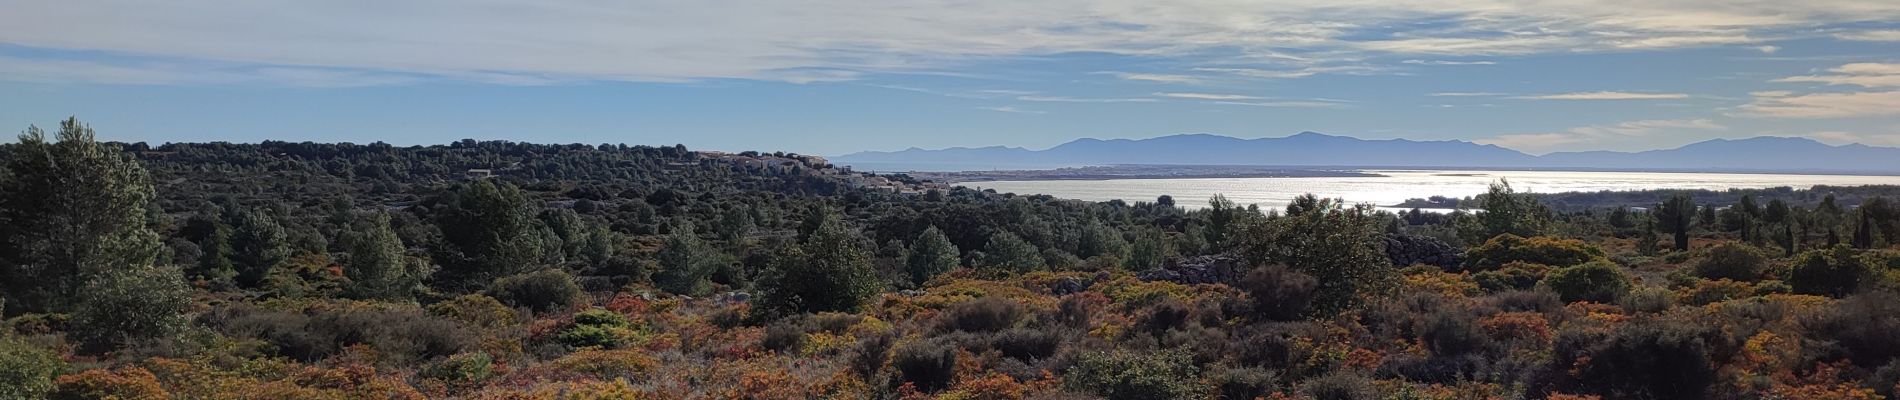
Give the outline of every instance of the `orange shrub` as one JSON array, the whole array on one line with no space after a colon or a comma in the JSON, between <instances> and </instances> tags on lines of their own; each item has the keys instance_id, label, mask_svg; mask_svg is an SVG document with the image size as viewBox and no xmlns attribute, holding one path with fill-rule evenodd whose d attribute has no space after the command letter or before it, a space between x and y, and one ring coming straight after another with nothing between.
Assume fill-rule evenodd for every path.
<instances>
[{"instance_id":1,"label":"orange shrub","mask_svg":"<svg viewBox=\"0 0 1900 400\"><path fill-rule=\"evenodd\" d=\"M95 369L60 377L55 380L55 388L48 398L56 400L83 400L106 399L135 400L158 400L169 399L170 395L160 384L154 374L142 368L134 367L123 367L115 370Z\"/></svg>"}]
</instances>

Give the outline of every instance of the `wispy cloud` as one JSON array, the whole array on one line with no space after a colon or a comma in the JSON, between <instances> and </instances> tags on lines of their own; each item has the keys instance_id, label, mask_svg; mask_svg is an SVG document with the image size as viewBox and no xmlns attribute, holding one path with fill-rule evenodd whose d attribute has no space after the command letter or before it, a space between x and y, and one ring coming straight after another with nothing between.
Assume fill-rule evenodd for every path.
<instances>
[{"instance_id":1,"label":"wispy cloud","mask_svg":"<svg viewBox=\"0 0 1900 400\"><path fill-rule=\"evenodd\" d=\"M1502 135L1476 141L1485 144L1492 144L1533 153L1543 153L1561 149L1573 149L1580 146L1597 147L1626 145L1650 141L1648 137L1659 133L1698 130L1707 131L1728 129L1710 119L1678 119L1674 120L1648 120L1630 121L1613 124L1578 127L1556 132L1549 132Z\"/></svg>"},{"instance_id":2,"label":"wispy cloud","mask_svg":"<svg viewBox=\"0 0 1900 400\"><path fill-rule=\"evenodd\" d=\"M1523 96L1517 97L1524 99L1551 100L1653 100L1682 99L1691 97L1687 94L1675 93L1654 93L1610 91L1597 91L1593 92L1577 92L1541 95Z\"/></svg>"},{"instance_id":3,"label":"wispy cloud","mask_svg":"<svg viewBox=\"0 0 1900 400\"><path fill-rule=\"evenodd\" d=\"M1016 100L1038 102L1062 102L1085 103L1119 103L1142 102L1153 102L1157 100L1150 98L1097 98L1033 95L1018 96Z\"/></svg>"},{"instance_id":4,"label":"wispy cloud","mask_svg":"<svg viewBox=\"0 0 1900 400\"><path fill-rule=\"evenodd\" d=\"M1247 100L1260 99L1263 97L1245 95L1210 93L1176 92L1159 92L1152 95L1162 97L1189 99L1212 100Z\"/></svg>"},{"instance_id":5,"label":"wispy cloud","mask_svg":"<svg viewBox=\"0 0 1900 400\"><path fill-rule=\"evenodd\" d=\"M1143 73L1104 71L1094 73L1112 75L1124 80L1153 82L1164 83L1187 84L1199 83L1203 80L1197 76L1173 74Z\"/></svg>"},{"instance_id":6,"label":"wispy cloud","mask_svg":"<svg viewBox=\"0 0 1900 400\"><path fill-rule=\"evenodd\" d=\"M1773 80L1772 82L1805 82L1824 83L1830 85L1850 85L1866 87L1900 87L1900 63L1852 63L1827 70L1833 74L1827 75L1815 75L1790 77Z\"/></svg>"},{"instance_id":7,"label":"wispy cloud","mask_svg":"<svg viewBox=\"0 0 1900 400\"><path fill-rule=\"evenodd\" d=\"M1790 94L1784 92L1758 93L1751 103L1739 107L1741 116L1780 118L1837 118L1900 114L1900 91Z\"/></svg>"},{"instance_id":8,"label":"wispy cloud","mask_svg":"<svg viewBox=\"0 0 1900 400\"><path fill-rule=\"evenodd\" d=\"M1502 96L1507 95L1503 93L1489 92L1436 92L1428 94L1429 96L1440 97L1479 97Z\"/></svg>"},{"instance_id":9,"label":"wispy cloud","mask_svg":"<svg viewBox=\"0 0 1900 400\"><path fill-rule=\"evenodd\" d=\"M1751 93L1752 101L1740 107L1738 115L1756 117L1781 118L1836 118L1890 115L1900 115L1900 91L1892 88L1900 88L1900 63L1850 63L1826 70L1831 74L1788 77L1772 80L1781 83L1817 83L1852 86L1880 90L1870 91L1800 93L1787 90L1760 91Z\"/></svg>"},{"instance_id":10,"label":"wispy cloud","mask_svg":"<svg viewBox=\"0 0 1900 400\"><path fill-rule=\"evenodd\" d=\"M1864 41L1900 41L1900 30L1871 30L1867 31L1849 32L1838 33L1833 36L1843 40Z\"/></svg>"},{"instance_id":11,"label":"wispy cloud","mask_svg":"<svg viewBox=\"0 0 1900 400\"><path fill-rule=\"evenodd\" d=\"M878 73L945 73L981 61L1079 53L1097 53L1183 61L1205 66L1261 66L1232 74L1262 78L1293 78L1354 71L1296 67L1348 64L1391 55L1427 62L1432 55L1452 57L1672 49L1762 44L1793 33L1824 29L1844 40L1900 40L1900 30L1838 28L1856 23L1900 20L1900 1L1735 1L1715 7L1702 0L1517 2L1490 0L1415 2L1363 2L1204 0L1176 2L1054 0L890 1L877 2L738 0L719 2L638 2L575 4L565 2L414 0L394 9L353 1L156 2L133 0L44 1L0 0L0 38L11 47L104 53L114 57L153 57L234 63L249 67L290 67L460 79L488 74L555 80L672 81L748 79L809 83L859 79ZM123 80L139 72L93 68L38 79ZM1192 75L1132 73L1126 79L1173 83L1191 83ZM156 64L129 63L118 68L161 69ZM1423 22L1434 23L1431 29L1392 29ZM88 21L88 29L71 29L70 21Z\"/></svg>"},{"instance_id":12,"label":"wispy cloud","mask_svg":"<svg viewBox=\"0 0 1900 400\"><path fill-rule=\"evenodd\" d=\"M1344 108L1352 106L1348 103L1336 101L1316 100L1277 100L1273 101L1210 101L1205 103L1210 104L1229 105L1259 107L1276 108Z\"/></svg>"},{"instance_id":13,"label":"wispy cloud","mask_svg":"<svg viewBox=\"0 0 1900 400\"><path fill-rule=\"evenodd\" d=\"M1376 67L1353 65L1345 66L1317 66L1294 69L1227 68L1207 67L1195 68L1196 71L1219 73L1252 78L1275 79L1283 79L1302 78L1325 74L1354 75L1367 75L1381 72L1385 70Z\"/></svg>"},{"instance_id":14,"label":"wispy cloud","mask_svg":"<svg viewBox=\"0 0 1900 400\"><path fill-rule=\"evenodd\" d=\"M1408 59L1400 62L1404 64L1427 65L1494 65L1498 63L1494 61L1466 61L1444 60L1430 60Z\"/></svg>"},{"instance_id":15,"label":"wispy cloud","mask_svg":"<svg viewBox=\"0 0 1900 400\"><path fill-rule=\"evenodd\" d=\"M1825 143L1837 145L1852 144L1856 143L1877 146L1895 147L1900 145L1900 133L1879 133L1871 134L1840 131L1823 131L1809 133L1802 136L1811 138Z\"/></svg>"},{"instance_id":16,"label":"wispy cloud","mask_svg":"<svg viewBox=\"0 0 1900 400\"><path fill-rule=\"evenodd\" d=\"M1044 111L1026 110L1008 106L997 106L993 107L977 107L978 109L992 111L1007 113L1026 114L1044 114Z\"/></svg>"}]
</instances>

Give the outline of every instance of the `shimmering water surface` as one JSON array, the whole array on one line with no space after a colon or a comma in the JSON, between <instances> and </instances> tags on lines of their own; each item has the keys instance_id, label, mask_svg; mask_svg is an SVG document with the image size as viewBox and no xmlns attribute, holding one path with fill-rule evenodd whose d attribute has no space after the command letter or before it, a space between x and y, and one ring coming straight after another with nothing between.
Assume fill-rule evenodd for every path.
<instances>
[{"instance_id":1,"label":"shimmering water surface","mask_svg":"<svg viewBox=\"0 0 1900 400\"><path fill-rule=\"evenodd\" d=\"M1489 183L1506 178L1516 190L1544 193L1615 190L1764 188L1786 186L1803 189L1818 185L1853 185L1900 184L1900 176L1626 172L1391 170L1365 170L1385 177L1239 178L1095 180L1091 181L1016 181L970 182L964 186L1021 194L1045 194L1061 198L1100 201L1119 199L1126 201L1152 201L1161 195L1171 195L1182 206L1201 207L1213 194L1222 194L1238 204L1257 204L1264 208L1279 208L1299 194L1311 193L1326 197L1342 198L1352 203L1371 203L1382 206L1394 205L1408 199L1434 196L1463 197L1484 193Z\"/></svg>"}]
</instances>

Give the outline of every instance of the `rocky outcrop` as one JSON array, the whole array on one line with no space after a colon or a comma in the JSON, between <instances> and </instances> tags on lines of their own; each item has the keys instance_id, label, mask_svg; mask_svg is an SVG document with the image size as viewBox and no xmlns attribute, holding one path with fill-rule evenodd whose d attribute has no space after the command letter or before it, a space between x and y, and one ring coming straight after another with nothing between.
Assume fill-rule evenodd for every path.
<instances>
[{"instance_id":1,"label":"rocky outcrop","mask_svg":"<svg viewBox=\"0 0 1900 400\"><path fill-rule=\"evenodd\" d=\"M1458 248L1432 237L1395 234L1384 235L1383 242L1386 253L1394 266L1401 268L1418 264L1431 265L1449 269L1458 267L1464 261L1464 252Z\"/></svg>"},{"instance_id":2,"label":"rocky outcrop","mask_svg":"<svg viewBox=\"0 0 1900 400\"><path fill-rule=\"evenodd\" d=\"M1138 273L1137 277L1145 281L1161 280L1185 284L1231 283L1239 279L1245 272L1242 262L1232 255L1208 255L1169 260L1162 267Z\"/></svg>"}]
</instances>

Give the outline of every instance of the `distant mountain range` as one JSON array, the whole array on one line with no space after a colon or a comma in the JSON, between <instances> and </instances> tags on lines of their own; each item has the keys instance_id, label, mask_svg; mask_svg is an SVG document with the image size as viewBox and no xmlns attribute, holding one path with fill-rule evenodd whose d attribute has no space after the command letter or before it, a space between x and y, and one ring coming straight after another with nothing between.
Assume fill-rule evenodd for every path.
<instances>
[{"instance_id":1,"label":"distant mountain range","mask_svg":"<svg viewBox=\"0 0 1900 400\"><path fill-rule=\"evenodd\" d=\"M1001 146L929 150L916 148L889 152L866 151L835 157L830 161L863 169L900 170L943 170L964 167L973 170L1019 167L1044 168L1062 166L1129 164L1459 168L1517 168L1550 169L1867 173L1900 173L1900 149L1854 144L1835 146L1804 138L1762 137L1736 140L1714 139L1672 149L1637 152L1590 151L1553 153L1536 156L1501 147L1462 141L1418 141L1403 139L1371 140L1309 132L1284 137L1247 139L1207 134L1186 134L1144 139L1078 139L1043 151Z\"/></svg>"}]
</instances>

